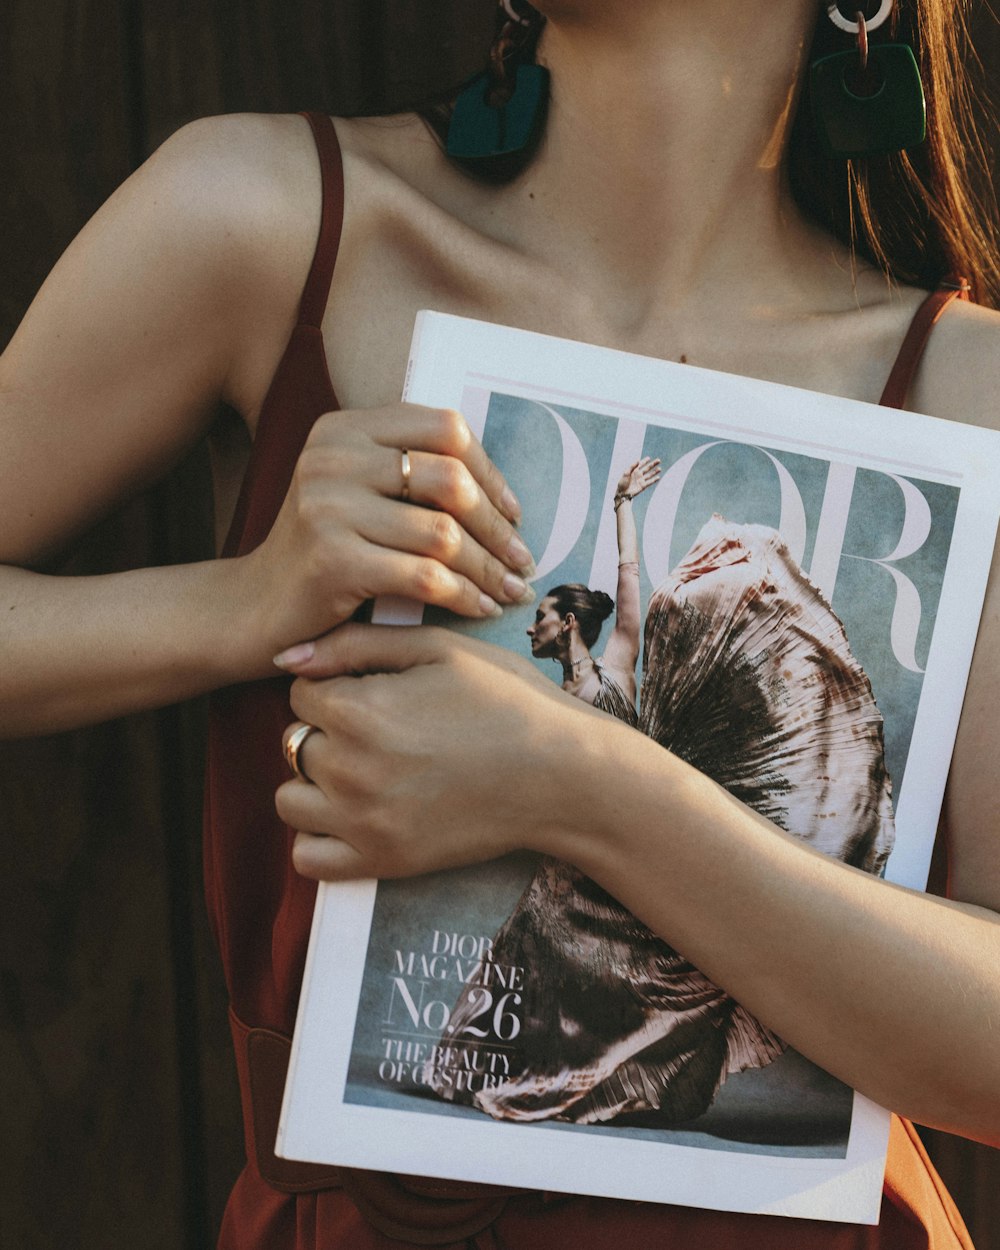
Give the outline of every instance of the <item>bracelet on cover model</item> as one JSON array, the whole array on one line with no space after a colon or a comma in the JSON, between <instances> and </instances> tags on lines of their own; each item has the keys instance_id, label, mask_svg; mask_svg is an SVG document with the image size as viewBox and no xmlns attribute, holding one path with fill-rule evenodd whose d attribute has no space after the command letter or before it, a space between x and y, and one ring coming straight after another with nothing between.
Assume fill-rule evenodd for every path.
<instances>
[{"instance_id":1,"label":"bracelet on cover model","mask_svg":"<svg viewBox=\"0 0 1000 1250\"><path fill-rule=\"evenodd\" d=\"M613 507L616 512L624 501L631 502L632 496L625 492L617 492L614 497Z\"/></svg>"}]
</instances>

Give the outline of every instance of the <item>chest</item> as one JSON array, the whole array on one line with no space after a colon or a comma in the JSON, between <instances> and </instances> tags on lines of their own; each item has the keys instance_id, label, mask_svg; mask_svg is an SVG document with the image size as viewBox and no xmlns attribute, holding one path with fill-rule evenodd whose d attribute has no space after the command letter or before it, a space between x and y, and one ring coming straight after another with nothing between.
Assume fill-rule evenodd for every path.
<instances>
[{"instance_id":1,"label":"chest","mask_svg":"<svg viewBox=\"0 0 1000 1250\"><path fill-rule=\"evenodd\" d=\"M828 311L807 317L786 314L763 298L746 311L718 292L674 306L668 292L648 316L623 316L620 302L613 311L586 280L586 252L575 269L552 266L543 255L532 255L446 214L430 213L407 223L405 230L389 221L378 228L346 228L323 327L331 377L343 407L372 407L396 402L401 394L415 314L425 308L781 383L876 403L921 293L909 292L881 305Z\"/></svg>"}]
</instances>

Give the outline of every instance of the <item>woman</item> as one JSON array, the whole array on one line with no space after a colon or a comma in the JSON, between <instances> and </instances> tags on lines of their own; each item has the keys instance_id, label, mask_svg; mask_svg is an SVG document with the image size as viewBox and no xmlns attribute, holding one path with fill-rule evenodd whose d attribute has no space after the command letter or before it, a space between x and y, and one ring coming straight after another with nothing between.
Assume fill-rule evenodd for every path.
<instances>
[{"instance_id":1,"label":"woman","mask_svg":"<svg viewBox=\"0 0 1000 1250\"><path fill-rule=\"evenodd\" d=\"M659 479L659 460L644 456L624 472L617 485L614 500L619 561L617 607L607 594L579 584L560 585L550 590L538 605L533 624L526 630L534 658L550 658L562 664L563 690L633 726L637 724L635 666L638 659L641 627L641 608L639 590L639 547L631 500ZM603 621L616 610L615 625L601 659L596 661L589 649L596 643Z\"/></svg>"},{"instance_id":2,"label":"woman","mask_svg":"<svg viewBox=\"0 0 1000 1250\"><path fill-rule=\"evenodd\" d=\"M186 127L113 197L60 262L3 358L2 611L7 649L0 699L8 734L44 732L215 689L209 781L208 893L231 990L251 1162L235 1189L222 1234L224 1247L391 1246L371 1194L360 1211L329 1175L281 1174L266 1148L268 1098L294 1013L315 878L418 872L526 845L576 864L806 1055L902 1114L995 1141L1000 1083L995 1042L998 881L992 759L998 640L996 585L991 588L958 743L946 815L952 850L952 903L911 895L803 850L639 734L570 698L517 659L451 636L332 629L378 592L416 597L476 617L525 597L531 559L515 533L518 505L456 415L397 405L414 311L426 305L862 399L874 399L928 286L964 257L980 292L989 262L979 254L950 152L945 11L927 6L917 51L932 98L931 193L871 186L900 287L816 223L818 189L844 190L843 164L811 184L801 149L787 150L816 13L812 4L698 6L650 0L619 7L593 0L539 0L548 21L537 50L553 75L548 121L535 157L502 186L472 181L449 161L418 118L337 124L347 193L342 225L334 132L314 120L322 170L301 118L226 118ZM717 1246L963 1245L910 1136L896 1129L879 1232L607 1202L496 1199L485 1222L449 1216L451 1241L493 1232L508 1246L704 1241ZM90 519L161 470L204 432L219 397L241 412L256 444L225 560L83 581L28 571ZM964 303L947 309L912 383L908 404L936 415L989 425L998 384L997 315ZM297 757L307 776L280 789L279 812L298 835L285 837L267 806L282 773L277 742L291 715L270 658L282 651L281 666L310 678L294 685L294 713L313 726ZM244 465L220 454L219 499L232 500ZM573 790L574 803L552 802L553 776ZM852 970L876 962L882 975L859 986ZM763 975L780 949L781 978ZM437 748L414 761L419 737Z\"/></svg>"},{"instance_id":3,"label":"woman","mask_svg":"<svg viewBox=\"0 0 1000 1250\"><path fill-rule=\"evenodd\" d=\"M608 1122L626 1114L653 1111L662 1125L695 1118L704 1112L728 1073L767 1064L784 1050L780 1040L761 1027L708 978L631 915L617 900L568 862L544 856L514 910L492 941L491 957L498 965L538 970L521 995L524 1022L505 1055L510 1075L500 1086L475 1093L461 1089L429 1063L427 1082L445 1100L469 1103L499 1119L522 1122L555 1119L591 1124ZM616 625L600 660L591 657L602 623L616 607L607 594L576 583L553 587L540 602L528 633L534 658L553 658L563 666L563 691L637 729L635 669L640 640L639 545L631 501L660 478L660 460L644 456L621 475L614 496L619 564ZM481 1014L481 990L465 988L450 1014L445 1044L454 1050L466 1024ZM598 942L602 958L592 957Z\"/></svg>"}]
</instances>

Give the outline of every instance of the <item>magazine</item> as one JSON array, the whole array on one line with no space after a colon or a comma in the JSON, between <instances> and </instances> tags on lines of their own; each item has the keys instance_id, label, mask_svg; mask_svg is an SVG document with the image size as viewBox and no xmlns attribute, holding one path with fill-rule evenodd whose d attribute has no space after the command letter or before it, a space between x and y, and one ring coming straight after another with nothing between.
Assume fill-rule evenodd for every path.
<instances>
[{"instance_id":1,"label":"magazine","mask_svg":"<svg viewBox=\"0 0 1000 1250\"><path fill-rule=\"evenodd\" d=\"M530 655L559 683L564 670L548 661L540 623L560 586L633 596L636 563L643 640L634 675L601 664L603 638L593 643L599 706L674 751L808 844L895 883L924 889L998 522L999 435L978 428L427 311L418 315L404 398L462 411L523 504L522 535L536 557L538 602L483 623L446 619L451 627ZM861 1223L878 1222L889 1114L804 1059L573 867L527 853L416 879L320 885L276 1151L288 1158L518 1187ZM376 621L445 621L446 613L388 599L375 605Z\"/></svg>"}]
</instances>

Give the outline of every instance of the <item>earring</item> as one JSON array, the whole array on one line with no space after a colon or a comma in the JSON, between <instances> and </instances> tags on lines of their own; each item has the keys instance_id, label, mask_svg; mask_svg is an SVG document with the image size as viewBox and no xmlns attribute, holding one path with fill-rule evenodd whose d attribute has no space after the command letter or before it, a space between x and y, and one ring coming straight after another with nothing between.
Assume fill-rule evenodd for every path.
<instances>
[{"instance_id":1,"label":"earring","mask_svg":"<svg viewBox=\"0 0 1000 1250\"><path fill-rule=\"evenodd\" d=\"M918 67L910 45L893 43L868 46L868 33L882 25L891 13L893 0L882 0L877 13L867 22L860 10L854 22L844 17L833 0L826 8L828 17L838 29L856 36L857 50L839 52L816 59L810 67L810 91L814 123L830 155L836 158L856 158L899 151L919 144L925 139L925 100Z\"/></svg>"},{"instance_id":2,"label":"earring","mask_svg":"<svg viewBox=\"0 0 1000 1250\"><path fill-rule=\"evenodd\" d=\"M491 49L488 69L471 80L456 99L448 131L446 150L449 157L474 163L485 162L529 152L540 136L547 111L549 76L548 70L527 59L526 53L536 42L543 20L533 9L529 17L518 13L512 0L500 0L500 7L506 19Z\"/></svg>"}]
</instances>

